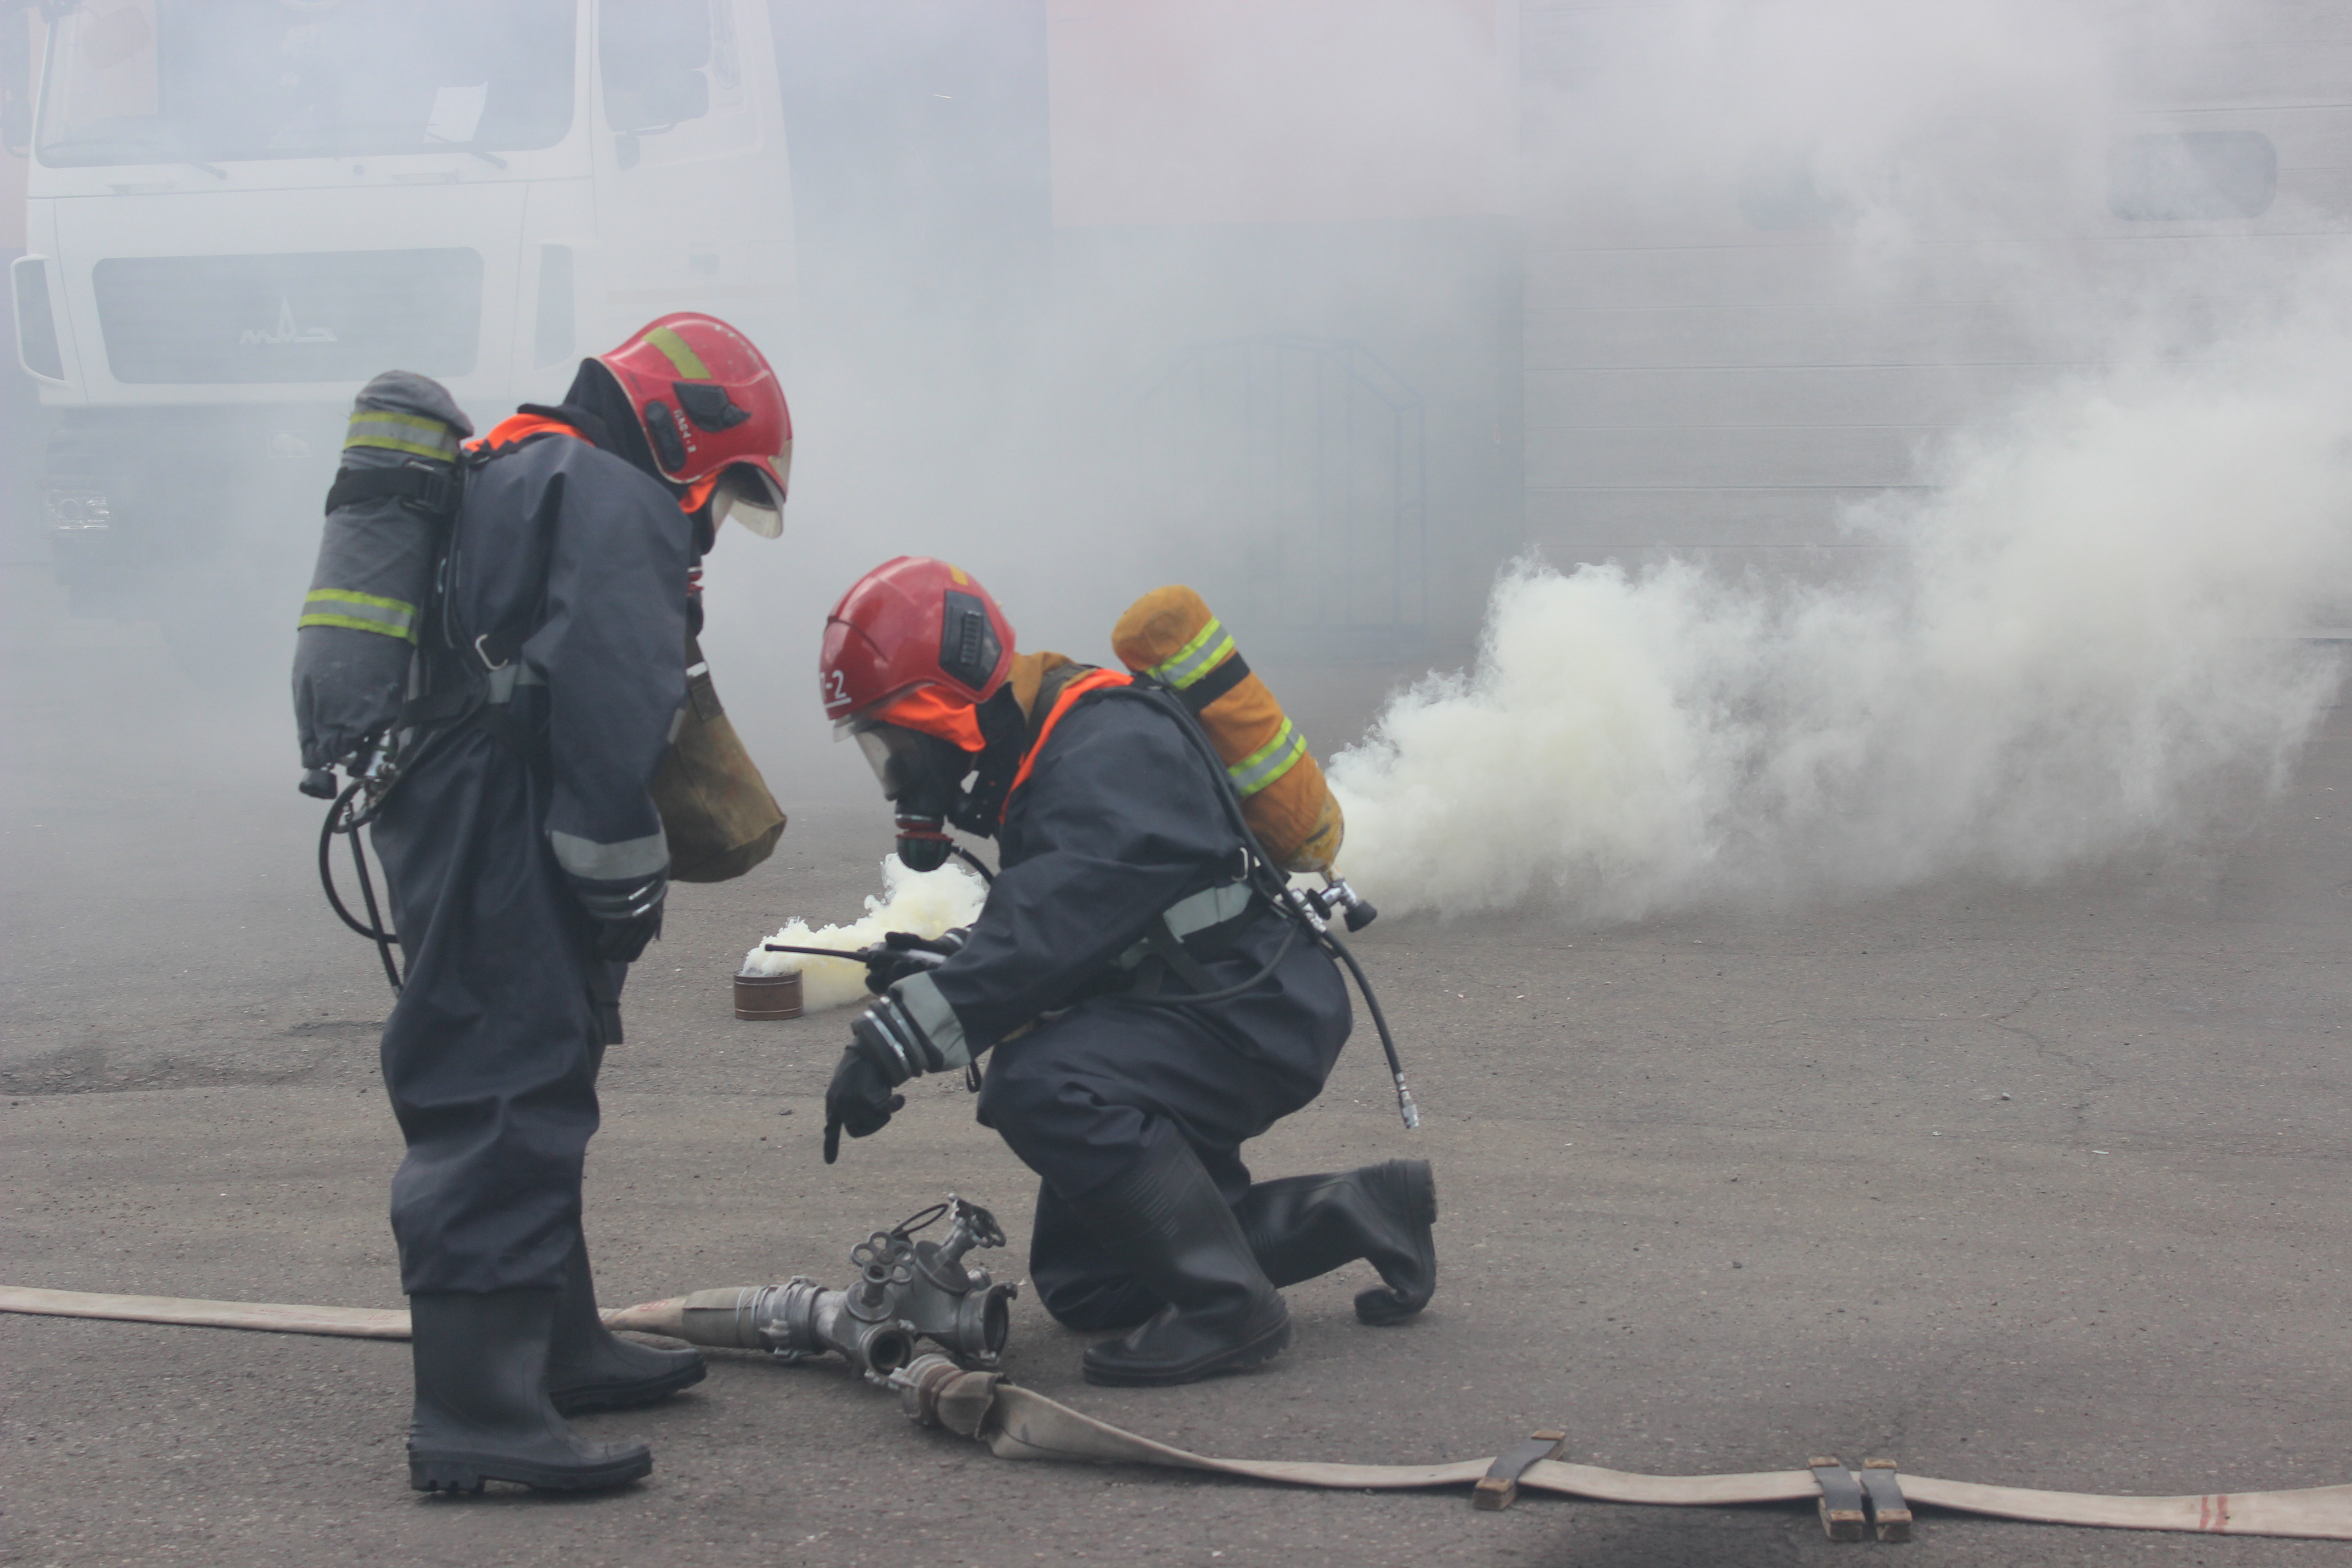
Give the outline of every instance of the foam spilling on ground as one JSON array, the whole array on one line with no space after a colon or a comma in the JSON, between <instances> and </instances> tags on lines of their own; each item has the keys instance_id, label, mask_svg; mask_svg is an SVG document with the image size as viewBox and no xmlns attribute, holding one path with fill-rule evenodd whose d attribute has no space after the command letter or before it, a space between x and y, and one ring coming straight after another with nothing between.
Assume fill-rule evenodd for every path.
<instances>
[{"instance_id":1,"label":"foam spilling on ground","mask_svg":"<svg viewBox=\"0 0 2352 1568\"><path fill-rule=\"evenodd\" d=\"M985 898L985 885L974 875L953 862L928 873L909 870L894 856L882 860L883 892L865 899L866 915L851 924L812 926L804 919L793 918L747 952L741 972L757 975L798 972L803 975L803 1009L812 1013L866 1000L864 965L846 960L766 952L764 942L854 950L877 944L888 931L902 931L930 937L975 921Z\"/></svg>"}]
</instances>

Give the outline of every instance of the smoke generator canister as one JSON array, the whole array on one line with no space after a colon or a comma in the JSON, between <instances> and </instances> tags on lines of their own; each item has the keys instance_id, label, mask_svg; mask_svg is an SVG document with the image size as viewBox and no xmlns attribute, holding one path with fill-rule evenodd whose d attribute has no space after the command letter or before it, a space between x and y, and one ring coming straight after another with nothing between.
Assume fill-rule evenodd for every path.
<instances>
[{"instance_id":1,"label":"smoke generator canister","mask_svg":"<svg viewBox=\"0 0 2352 1568\"><path fill-rule=\"evenodd\" d=\"M1231 637L1200 595L1189 586L1171 584L1144 595L1123 614L1113 631L1113 650L1130 670L1162 683L1195 714L1216 749L1241 798L1248 825L1280 868L1293 873L1330 871L1345 834L1342 813L1304 739L1264 681L1246 665Z\"/></svg>"}]
</instances>

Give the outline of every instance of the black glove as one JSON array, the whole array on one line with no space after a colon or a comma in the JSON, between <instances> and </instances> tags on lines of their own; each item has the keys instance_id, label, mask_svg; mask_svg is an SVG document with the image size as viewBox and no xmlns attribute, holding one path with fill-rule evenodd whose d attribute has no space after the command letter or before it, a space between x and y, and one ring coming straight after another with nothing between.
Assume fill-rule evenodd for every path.
<instances>
[{"instance_id":1,"label":"black glove","mask_svg":"<svg viewBox=\"0 0 2352 1568\"><path fill-rule=\"evenodd\" d=\"M656 904L648 911L615 920L600 919L596 922L596 957L602 961L627 963L636 961L649 943L660 935L663 922L662 905Z\"/></svg>"},{"instance_id":2,"label":"black glove","mask_svg":"<svg viewBox=\"0 0 2352 1568\"><path fill-rule=\"evenodd\" d=\"M667 882L666 871L637 881L592 881L572 877L573 892L594 922L594 955L603 962L634 963L661 932Z\"/></svg>"},{"instance_id":3,"label":"black glove","mask_svg":"<svg viewBox=\"0 0 2352 1568\"><path fill-rule=\"evenodd\" d=\"M878 998L852 1025L853 1040L838 1065L827 1092L826 1163L832 1163L837 1153L840 1130L845 1127L853 1137L866 1137L881 1129L905 1100L890 1091L912 1077L944 1068L943 1056L892 994Z\"/></svg>"},{"instance_id":4,"label":"black glove","mask_svg":"<svg viewBox=\"0 0 2352 1568\"><path fill-rule=\"evenodd\" d=\"M841 1131L845 1128L854 1138L864 1138L880 1131L905 1103L904 1096L892 1092L893 1083L871 1053L859 1042L846 1047L829 1084L825 1100L827 1118L824 1142L824 1162L834 1164L838 1155Z\"/></svg>"},{"instance_id":5,"label":"black glove","mask_svg":"<svg viewBox=\"0 0 2352 1568\"><path fill-rule=\"evenodd\" d=\"M912 932L894 931L887 933L881 947L868 951L866 984L869 991L879 995L898 981L936 967L961 949L969 940L970 928L953 928L936 938L925 938Z\"/></svg>"}]
</instances>

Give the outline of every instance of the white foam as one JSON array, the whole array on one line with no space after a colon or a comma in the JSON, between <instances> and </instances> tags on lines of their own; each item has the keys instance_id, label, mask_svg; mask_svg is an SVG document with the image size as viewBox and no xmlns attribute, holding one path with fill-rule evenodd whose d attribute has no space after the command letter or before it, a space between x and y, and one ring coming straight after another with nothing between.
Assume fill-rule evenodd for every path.
<instances>
[{"instance_id":1,"label":"white foam","mask_svg":"<svg viewBox=\"0 0 2352 1568\"><path fill-rule=\"evenodd\" d=\"M803 975L803 1010L813 1013L867 1000L865 966L852 961L765 952L764 942L853 949L877 944L889 931L903 931L931 938L976 920L987 890L978 877L952 862L930 872L912 872L894 856L882 861L883 893L865 899L866 915L850 924L811 927L804 919L793 918L745 955L742 973L772 974L799 971Z\"/></svg>"}]
</instances>

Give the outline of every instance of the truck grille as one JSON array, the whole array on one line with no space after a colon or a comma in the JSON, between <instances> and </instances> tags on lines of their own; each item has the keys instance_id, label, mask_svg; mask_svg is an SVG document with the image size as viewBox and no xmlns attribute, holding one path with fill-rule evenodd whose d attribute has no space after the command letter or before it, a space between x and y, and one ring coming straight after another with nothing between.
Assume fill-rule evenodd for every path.
<instances>
[{"instance_id":1,"label":"truck grille","mask_svg":"<svg viewBox=\"0 0 2352 1568\"><path fill-rule=\"evenodd\" d=\"M110 367L116 381L126 384L347 382L396 366L446 378L469 374L476 364L483 278L482 257L470 248L110 259L95 264L93 284Z\"/></svg>"}]
</instances>

